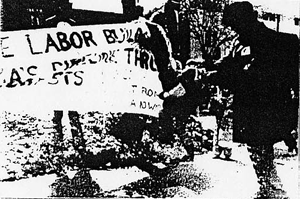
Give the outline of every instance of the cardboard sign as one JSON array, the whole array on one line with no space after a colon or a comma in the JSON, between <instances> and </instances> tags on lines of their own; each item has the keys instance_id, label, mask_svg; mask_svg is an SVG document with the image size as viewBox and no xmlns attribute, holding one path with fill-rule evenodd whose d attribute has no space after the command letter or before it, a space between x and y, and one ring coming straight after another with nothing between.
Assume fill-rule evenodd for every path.
<instances>
[{"instance_id":1,"label":"cardboard sign","mask_svg":"<svg viewBox=\"0 0 300 199\"><path fill-rule=\"evenodd\" d=\"M96 111L111 112L126 112L146 114L158 117L158 113L162 108L162 101L157 97L162 89L157 70L152 53L139 48L139 45L135 42L138 35L144 32L148 31L143 21L130 22L132 23L120 24L82 26L63 28L56 28L22 31L0 32L0 45L1 49L0 62L0 110L20 110L31 111L56 110Z\"/></svg>"}]
</instances>

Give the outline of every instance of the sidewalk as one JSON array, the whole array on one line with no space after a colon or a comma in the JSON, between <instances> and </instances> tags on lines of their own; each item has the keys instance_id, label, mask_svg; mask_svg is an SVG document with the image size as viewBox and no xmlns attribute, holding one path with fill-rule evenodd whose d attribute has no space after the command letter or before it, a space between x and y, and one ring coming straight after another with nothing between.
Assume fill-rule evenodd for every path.
<instances>
[{"instance_id":1,"label":"sidewalk","mask_svg":"<svg viewBox=\"0 0 300 199\"><path fill-rule=\"evenodd\" d=\"M55 174L51 174L53 175L48 175L36 177L29 178L11 182L0 182L0 198L8 197L13 198L45 198L51 196L51 190L50 185L55 182L57 178ZM117 189L122 186L138 180L149 176L149 174L140 170L136 167L132 167L128 168L124 168L108 170L91 170L90 173L94 181L100 186L103 191L108 191ZM71 171L67 173L69 178L73 178L77 171Z\"/></svg>"},{"instance_id":2,"label":"sidewalk","mask_svg":"<svg viewBox=\"0 0 300 199\"><path fill-rule=\"evenodd\" d=\"M234 144L231 159L234 161L228 161L220 159L215 159L212 152L202 156L198 156L195 161L195 166L196 166L211 174L211 180L214 187L202 193L200 197L204 198L241 199L249 199L254 197L259 188L259 184L257 182L257 178L246 146L239 146L238 144ZM282 141L274 146L276 152L278 156L274 161L277 171L283 185L283 190L287 192L286 196L291 199L295 199L299 198L298 191L298 157L291 157L285 158L280 155L287 153L287 148ZM211 164L207 164L207 162L211 162Z\"/></svg>"},{"instance_id":3,"label":"sidewalk","mask_svg":"<svg viewBox=\"0 0 300 199\"><path fill-rule=\"evenodd\" d=\"M233 152L230 160L226 160L214 157L213 151L202 155L196 155L194 162L183 162L177 167L171 170L164 180L150 177L148 173L142 171L135 167L121 169L103 170L94 170L90 171L92 178L101 188L105 192L111 191L112 195L118 197L129 197L126 193L123 185L134 185L133 188L138 190L140 186L144 186L150 191L155 189L161 185L163 193L172 192L171 197L215 198L232 199L249 199L254 197L259 187L254 170L252 166L246 146L234 145ZM57 179L56 175L50 175L37 177L11 182L0 182L0 197L20 197L45 198L51 196L51 190L49 186ZM278 173L283 183L283 187L290 199L298 199L298 164L297 157L287 158L278 157L274 160ZM285 149L284 144L280 143L275 146L277 152L283 152ZM69 178L73 178L76 172L68 172ZM138 196L147 196L142 194L138 194Z\"/></svg>"},{"instance_id":4,"label":"sidewalk","mask_svg":"<svg viewBox=\"0 0 300 199\"><path fill-rule=\"evenodd\" d=\"M153 193L155 191L147 191L147 196L151 195L167 197L182 197L214 199L248 199L255 198L259 188L256 175L246 146L242 145L234 144L232 154L230 160L226 160L222 158L215 158L213 151L203 155L196 155L194 162L182 162L178 167L171 170L167 177L161 177L161 179L147 178L133 184L129 190L133 192L144 192L145 188L152 189L160 185L162 187L161 192L163 194ZM283 185L283 190L287 192L282 198L297 199L298 197L298 164L297 157L283 158L282 156L278 156L274 161L280 178ZM278 143L275 147L276 153L284 153L286 150L284 143ZM115 196L122 192L119 189ZM175 193L168 193L171 191Z\"/></svg>"},{"instance_id":5,"label":"sidewalk","mask_svg":"<svg viewBox=\"0 0 300 199\"><path fill-rule=\"evenodd\" d=\"M215 158L213 152L211 152L206 155L197 157L195 161L195 165L200 168L204 171L210 173L211 177L212 188L202 193L200 197L202 198L206 198L241 199L249 199L254 197L259 188L257 181L255 172L252 166L252 163L248 154L247 148L244 146L239 147L235 144L234 146L230 160L219 159ZM206 162L210 162L209 164Z\"/></svg>"}]
</instances>

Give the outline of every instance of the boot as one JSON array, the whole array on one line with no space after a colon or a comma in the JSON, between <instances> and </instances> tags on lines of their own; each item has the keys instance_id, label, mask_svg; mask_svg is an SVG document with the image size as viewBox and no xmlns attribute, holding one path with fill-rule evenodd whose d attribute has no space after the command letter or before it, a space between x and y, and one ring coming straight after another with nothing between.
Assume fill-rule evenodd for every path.
<instances>
[{"instance_id":1,"label":"boot","mask_svg":"<svg viewBox=\"0 0 300 199\"><path fill-rule=\"evenodd\" d=\"M194 145L192 140L188 138L187 137L184 141L184 147L187 153L187 154L183 159L183 161L191 162L194 161Z\"/></svg>"},{"instance_id":2,"label":"boot","mask_svg":"<svg viewBox=\"0 0 300 199\"><path fill-rule=\"evenodd\" d=\"M273 146L259 146L257 147L252 147L249 149L250 155L250 159L252 160L255 171L258 178L258 182L260 186L260 189L257 194L257 198L279 198L284 197L286 193L282 188L282 184L278 175L277 174L276 168L273 162L274 158L274 155Z\"/></svg>"}]
</instances>

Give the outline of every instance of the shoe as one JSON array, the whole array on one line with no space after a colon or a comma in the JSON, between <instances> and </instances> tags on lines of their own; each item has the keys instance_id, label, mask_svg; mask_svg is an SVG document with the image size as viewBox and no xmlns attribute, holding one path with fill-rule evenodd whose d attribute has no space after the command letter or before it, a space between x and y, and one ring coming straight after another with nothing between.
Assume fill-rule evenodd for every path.
<instances>
[{"instance_id":1,"label":"shoe","mask_svg":"<svg viewBox=\"0 0 300 199\"><path fill-rule=\"evenodd\" d=\"M155 168L150 174L149 172L150 176L155 177L163 177L167 176L170 170L170 167L166 167L161 169L159 168Z\"/></svg>"},{"instance_id":2,"label":"shoe","mask_svg":"<svg viewBox=\"0 0 300 199\"><path fill-rule=\"evenodd\" d=\"M174 168L178 166L180 162L180 160L178 159L175 159L171 160L168 162L163 163L168 167L170 168Z\"/></svg>"},{"instance_id":3,"label":"shoe","mask_svg":"<svg viewBox=\"0 0 300 199\"><path fill-rule=\"evenodd\" d=\"M298 153L298 148L296 147L292 147L288 148L288 155L292 157L297 155Z\"/></svg>"},{"instance_id":4,"label":"shoe","mask_svg":"<svg viewBox=\"0 0 300 199\"><path fill-rule=\"evenodd\" d=\"M286 193L282 188L282 184L279 178L272 178L268 177L268 178L261 176L260 178L259 176L258 182L260 185L259 192L257 192L255 199L271 199L275 198L282 199L286 198Z\"/></svg>"},{"instance_id":5,"label":"shoe","mask_svg":"<svg viewBox=\"0 0 300 199\"><path fill-rule=\"evenodd\" d=\"M194 155L185 155L182 159L182 161L186 162L190 162L194 161Z\"/></svg>"}]
</instances>

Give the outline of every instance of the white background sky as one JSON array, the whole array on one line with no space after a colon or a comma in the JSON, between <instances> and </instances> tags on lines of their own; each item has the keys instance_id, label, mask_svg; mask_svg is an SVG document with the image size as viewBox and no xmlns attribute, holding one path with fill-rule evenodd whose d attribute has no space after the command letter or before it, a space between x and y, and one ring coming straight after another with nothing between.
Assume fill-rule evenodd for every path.
<instances>
[{"instance_id":1,"label":"white background sky","mask_svg":"<svg viewBox=\"0 0 300 199\"><path fill-rule=\"evenodd\" d=\"M263 8L268 9L272 12L276 12L276 13L285 15L286 16L300 16L300 1L298 0L247 0L254 4L255 5L262 5ZM122 7L121 0L71 0L69 1L73 3L74 8L88 9L95 10L109 11L113 12L122 13ZM150 10L154 9L155 7L159 7L164 4L167 0L136 0L138 4L144 7L145 13L146 13ZM235 1L244 1L242 0L232 0Z\"/></svg>"},{"instance_id":2,"label":"white background sky","mask_svg":"<svg viewBox=\"0 0 300 199\"><path fill-rule=\"evenodd\" d=\"M137 0L139 5L143 6L144 8L144 13L148 13L149 11L154 9L156 7L160 7L166 2L168 1L166 0Z\"/></svg>"},{"instance_id":3,"label":"white background sky","mask_svg":"<svg viewBox=\"0 0 300 199\"><path fill-rule=\"evenodd\" d=\"M107 11L119 13L122 13L122 7L121 0L70 0L71 3L73 3L73 8L83 9L96 10L103 11ZM144 7L144 13L148 13L148 12L156 7L159 7L163 5L168 0L136 0L138 5L140 5Z\"/></svg>"}]
</instances>

